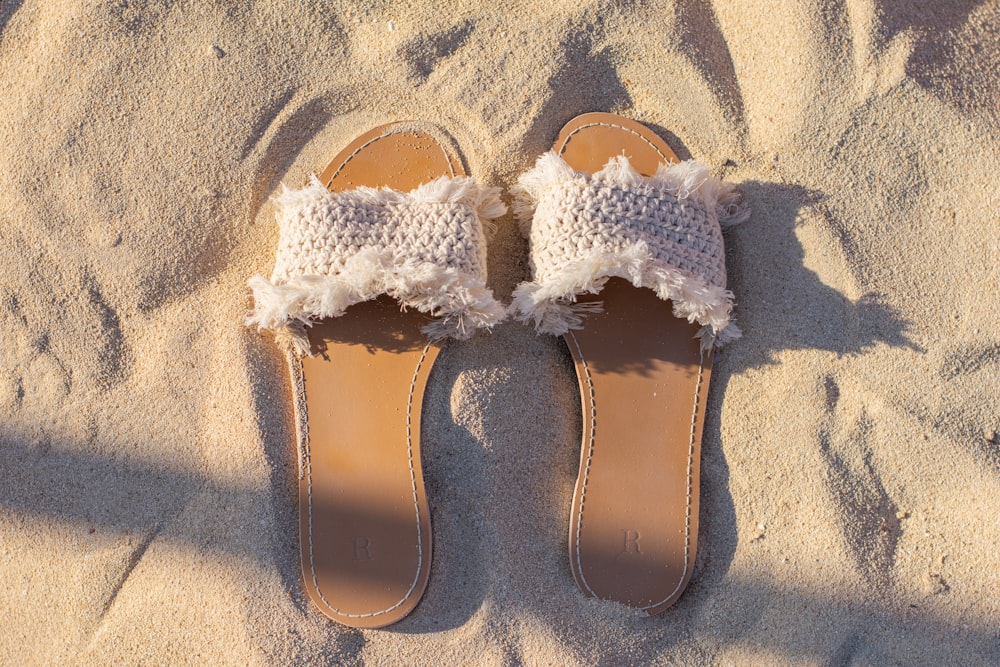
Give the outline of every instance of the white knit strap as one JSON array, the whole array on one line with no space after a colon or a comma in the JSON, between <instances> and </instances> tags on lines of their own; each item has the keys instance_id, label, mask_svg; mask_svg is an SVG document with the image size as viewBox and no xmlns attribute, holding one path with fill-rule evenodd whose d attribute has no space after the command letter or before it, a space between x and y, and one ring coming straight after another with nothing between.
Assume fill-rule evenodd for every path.
<instances>
[{"instance_id":1,"label":"white knit strap","mask_svg":"<svg viewBox=\"0 0 1000 667\"><path fill-rule=\"evenodd\" d=\"M349 306L388 293L405 307L412 307L439 318L423 329L431 337L468 338L477 328L491 326L504 317L504 310L486 286L486 242L483 224L507 212L496 188L483 188L469 177L442 177L408 192L362 187L351 191L330 193L314 176L308 186L299 190L286 189L275 199L280 234L275 268L270 281L259 275L248 281L254 292L255 308L247 323L273 330L299 354L308 354L309 346L304 327L324 318L341 316Z\"/></svg>"},{"instance_id":2,"label":"white knit strap","mask_svg":"<svg viewBox=\"0 0 1000 667\"><path fill-rule=\"evenodd\" d=\"M581 326L586 312L599 306L575 303L579 294L598 293L609 277L624 277L637 286L653 289L661 299L673 301L674 315L704 325L700 335L705 345L721 344L739 336L739 330L730 322L733 294L727 289L722 228L748 219L750 212L733 186L710 176L706 166L695 161L660 166L654 175L646 178L634 170L625 156L612 158L603 169L591 175L574 170L552 150L540 157L535 166L520 178L515 192L515 214L529 239L533 281L522 284L515 291L511 309L517 319L533 323L539 332L559 334Z\"/></svg>"}]
</instances>

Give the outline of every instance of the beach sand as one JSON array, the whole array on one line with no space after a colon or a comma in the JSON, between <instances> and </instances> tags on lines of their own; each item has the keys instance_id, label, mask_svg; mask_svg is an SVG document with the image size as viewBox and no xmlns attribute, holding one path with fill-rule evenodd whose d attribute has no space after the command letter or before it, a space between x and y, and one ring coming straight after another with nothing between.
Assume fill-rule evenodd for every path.
<instances>
[{"instance_id":1,"label":"beach sand","mask_svg":"<svg viewBox=\"0 0 1000 667\"><path fill-rule=\"evenodd\" d=\"M0 639L1 664L468 665L1000 665L1000 275L999 271L1000 13L995 2L781 1L756 7L737 2L624 3L553 0L498 10L493 2L255 3L229 9L200 3L4 0L0 5ZM425 599L408 619L385 630L359 631L336 625L311 606L299 581L295 457L288 369L272 338L242 325L250 306L247 278L272 270L278 231L269 199L282 183L299 186L359 133L395 119L432 120L454 137L472 176L508 189L572 116L609 110L649 124L684 158L695 157L743 189L754 215L727 235L728 271L744 336L715 358L703 447L699 552L693 578L680 602L657 618L583 596L572 579L566 555L569 505L580 450L580 396L564 342L510 322L443 350L426 395L423 458L434 531L433 567ZM527 247L508 214L489 248L490 286L503 301L527 274Z\"/></svg>"}]
</instances>

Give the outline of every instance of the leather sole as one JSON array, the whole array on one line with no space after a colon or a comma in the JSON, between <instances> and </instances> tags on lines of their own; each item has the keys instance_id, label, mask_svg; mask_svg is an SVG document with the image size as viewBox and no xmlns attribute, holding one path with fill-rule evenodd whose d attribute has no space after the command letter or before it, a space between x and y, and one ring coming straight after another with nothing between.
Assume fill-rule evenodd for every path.
<instances>
[{"instance_id":1,"label":"leather sole","mask_svg":"<svg viewBox=\"0 0 1000 667\"><path fill-rule=\"evenodd\" d=\"M696 335L700 325L673 317L671 302L660 300L651 290L634 287L628 281L612 277L599 294L581 297L579 302L603 301L602 312L587 315L583 329L565 334L580 384L583 419L580 467L571 507L569 545L571 569L578 585L586 595L616 601L657 615L678 600L690 578L694 563L698 532L700 447L711 365L711 353L702 354ZM658 164L679 161L664 141L644 125L612 114L594 113L576 117L562 129L553 149L574 169L591 173L602 168L610 158L624 153L639 173L653 175Z\"/></svg>"},{"instance_id":2,"label":"leather sole","mask_svg":"<svg viewBox=\"0 0 1000 667\"><path fill-rule=\"evenodd\" d=\"M430 519L421 466L421 411L425 386L439 348L420 331L430 318L414 309L403 312L396 300L385 296L352 306L340 317L323 320L308 329L313 356L302 359L298 370L308 431L304 471L299 490L301 564L307 595L325 615L345 625L361 628L378 628L397 622L416 608L429 580L432 546ZM378 127L356 139L337 155L319 178L332 191L384 186L405 192L440 176L465 176L461 163L435 130L399 123Z\"/></svg>"}]
</instances>

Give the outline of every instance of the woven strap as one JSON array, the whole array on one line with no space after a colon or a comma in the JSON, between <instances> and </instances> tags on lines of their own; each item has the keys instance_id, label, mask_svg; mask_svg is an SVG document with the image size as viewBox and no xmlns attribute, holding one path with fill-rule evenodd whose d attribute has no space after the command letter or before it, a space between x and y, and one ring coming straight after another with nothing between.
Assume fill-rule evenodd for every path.
<instances>
[{"instance_id":1,"label":"woven strap","mask_svg":"<svg viewBox=\"0 0 1000 667\"><path fill-rule=\"evenodd\" d=\"M297 353L307 354L309 346L304 327L320 319L339 316L350 306L386 293L403 304L439 318L423 329L433 338L448 337L467 338L478 328L491 326L504 317L504 310L486 286L486 242L483 224L507 212L495 188L482 188L472 179L442 177L407 193L386 189L363 188L332 194L314 177L306 189L287 190L276 198L279 239L275 268L270 281L259 275L249 280L255 296L255 309L247 323L278 331Z\"/></svg>"},{"instance_id":2,"label":"woven strap","mask_svg":"<svg viewBox=\"0 0 1000 667\"><path fill-rule=\"evenodd\" d=\"M675 315L705 325L700 335L707 345L720 344L740 335L730 320L733 296L727 289L722 224L734 224L748 218L749 211L733 187L711 177L706 166L693 161L662 167L651 177L643 177L634 170L624 156L613 158L603 169L591 175L575 171L559 156L551 151L540 158L533 169L519 179L514 210L529 239L533 280L516 288L512 308L516 318L533 323L540 332L559 334L582 326L584 315L594 307L574 304L579 294L599 292L609 277L623 277L637 286L654 289L660 298L672 300Z\"/></svg>"}]
</instances>

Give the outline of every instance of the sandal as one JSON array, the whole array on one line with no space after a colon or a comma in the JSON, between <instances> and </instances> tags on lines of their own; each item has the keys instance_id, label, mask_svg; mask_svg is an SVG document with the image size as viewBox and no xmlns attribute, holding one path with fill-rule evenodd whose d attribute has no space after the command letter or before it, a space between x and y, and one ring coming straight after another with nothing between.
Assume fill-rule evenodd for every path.
<instances>
[{"instance_id":1,"label":"sandal","mask_svg":"<svg viewBox=\"0 0 1000 667\"><path fill-rule=\"evenodd\" d=\"M576 582L585 594L623 603L657 615L676 601L691 577L697 541L700 448L713 348L740 335L730 320L732 294L727 290L721 227L746 220L750 213L733 187L709 176L707 167L693 161L667 166L678 159L663 140L642 124L611 114L595 113L578 116L563 128L555 144L518 183L513 210L529 240L532 280L516 288L511 311L518 320L533 324L538 332L564 336L574 360L581 391L583 422L580 468L572 502L569 535L570 566Z\"/></svg>"},{"instance_id":2,"label":"sandal","mask_svg":"<svg viewBox=\"0 0 1000 667\"><path fill-rule=\"evenodd\" d=\"M300 551L305 587L311 599L325 615L351 627L376 628L399 621L416 607L428 582L431 556L430 518L421 469L421 409L426 383L444 338L464 339L504 318L505 312L486 286L486 240L483 224L507 212L497 189L481 187L466 175L449 139L435 128L398 123L376 128L356 139L335 157L323 174L301 190L285 190L276 199L280 232L275 268L270 281L259 275L250 280L256 308L247 322L272 331L288 352L293 382L299 457Z\"/></svg>"}]
</instances>

